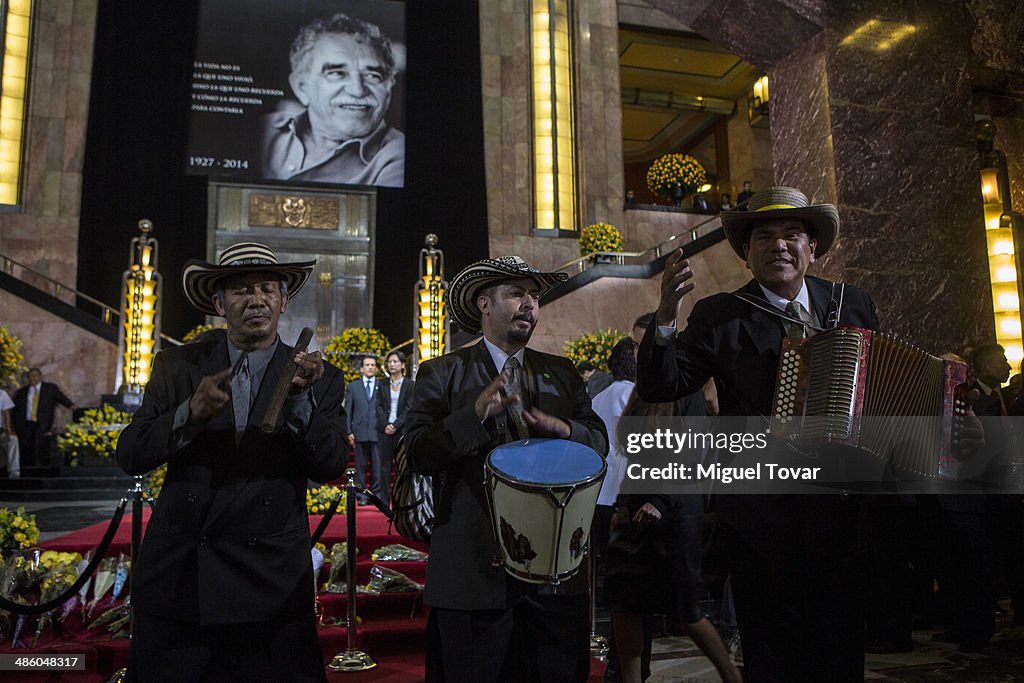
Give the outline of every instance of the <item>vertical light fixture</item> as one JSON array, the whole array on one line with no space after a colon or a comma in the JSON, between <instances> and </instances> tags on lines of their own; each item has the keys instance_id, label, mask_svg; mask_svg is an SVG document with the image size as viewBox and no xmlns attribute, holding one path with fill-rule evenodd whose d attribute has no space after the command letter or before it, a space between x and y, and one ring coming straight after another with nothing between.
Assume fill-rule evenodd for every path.
<instances>
[{"instance_id":1,"label":"vertical light fixture","mask_svg":"<svg viewBox=\"0 0 1024 683\"><path fill-rule=\"evenodd\" d=\"M1010 187L1005 154L991 148L996 131L990 118L981 115L976 121L979 143L982 147L982 159L980 175L991 286L995 322L996 340L1004 348L1008 362L1016 369L1024 357L1020 303L1022 298L1021 265L1021 236L1017 234L1019 229L1010 198Z\"/></svg>"},{"instance_id":2,"label":"vertical light fixture","mask_svg":"<svg viewBox=\"0 0 1024 683\"><path fill-rule=\"evenodd\" d=\"M151 221L142 218L138 224L140 234L130 242L130 266L122 276L121 328L119 338L119 355L121 362L118 371L119 393L123 394L125 403L130 405L141 400L141 393L150 376L154 356L159 349L160 333L160 314L159 307L162 284L162 279L157 270L157 240L151 236L153 225Z\"/></svg>"},{"instance_id":3,"label":"vertical light fixture","mask_svg":"<svg viewBox=\"0 0 1024 683\"><path fill-rule=\"evenodd\" d=\"M748 121L751 126L762 126L767 125L770 110L769 103L768 78L766 75L759 78L754 83L751 91L748 95Z\"/></svg>"},{"instance_id":4,"label":"vertical light fixture","mask_svg":"<svg viewBox=\"0 0 1024 683\"><path fill-rule=\"evenodd\" d=\"M534 223L536 234L556 234L577 231L575 173L575 145L573 103L573 59L572 0L531 0L531 57L532 79Z\"/></svg>"},{"instance_id":5,"label":"vertical light fixture","mask_svg":"<svg viewBox=\"0 0 1024 683\"><path fill-rule=\"evenodd\" d=\"M447 327L443 301L448 284L444 279L443 251L436 248L438 237L434 234L428 234L425 239L426 247L420 250L419 265L419 278L415 287L415 304L416 312L414 353L413 366L414 374L421 362L444 354L447 349Z\"/></svg>"},{"instance_id":6,"label":"vertical light fixture","mask_svg":"<svg viewBox=\"0 0 1024 683\"><path fill-rule=\"evenodd\" d=\"M27 93L32 0L9 0L0 4L4 7L3 24L3 57L0 75L0 205L17 205L20 200L20 188L22 172L22 146Z\"/></svg>"}]
</instances>

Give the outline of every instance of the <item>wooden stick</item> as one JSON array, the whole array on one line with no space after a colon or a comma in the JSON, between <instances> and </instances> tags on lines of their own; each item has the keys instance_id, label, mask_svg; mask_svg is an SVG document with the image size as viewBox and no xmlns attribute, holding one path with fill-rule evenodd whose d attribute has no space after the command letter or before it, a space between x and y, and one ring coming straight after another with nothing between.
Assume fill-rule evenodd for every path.
<instances>
[{"instance_id":1,"label":"wooden stick","mask_svg":"<svg viewBox=\"0 0 1024 683\"><path fill-rule=\"evenodd\" d=\"M291 382L295 375L297 367L294 361L294 354L301 352L305 353L314 331L308 327L304 327L300 334L290 357L282 371L274 390L262 426L263 433L271 433L275 428L277 421L290 388Z\"/></svg>"}]
</instances>

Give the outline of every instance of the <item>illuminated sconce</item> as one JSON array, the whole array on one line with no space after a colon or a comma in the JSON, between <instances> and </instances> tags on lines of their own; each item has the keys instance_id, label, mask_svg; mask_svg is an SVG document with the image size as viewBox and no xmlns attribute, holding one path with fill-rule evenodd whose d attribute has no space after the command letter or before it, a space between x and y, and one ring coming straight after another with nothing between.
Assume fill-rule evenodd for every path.
<instances>
[{"instance_id":1,"label":"illuminated sconce","mask_svg":"<svg viewBox=\"0 0 1024 683\"><path fill-rule=\"evenodd\" d=\"M419 278L415 287L415 301L414 305L416 312L414 353L413 364L415 372L421 362L444 354L447 349L447 329L443 298L449 284L444 279L443 251L436 248L438 237L434 234L428 234L425 240L426 248L420 250L419 267Z\"/></svg>"},{"instance_id":2,"label":"illuminated sconce","mask_svg":"<svg viewBox=\"0 0 1024 683\"><path fill-rule=\"evenodd\" d=\"M153 225L151 221L142 218L138 224L140 234L130 242L130 266L122 276L121 325L119 340L118 392L123 394L125 403L130 405L140 403L142 390L148 381L160 341L160 300L163 280L157 270L157 240L151 236Z\"/></svg>"},{"instance_id":3,"label":"illuminated sconce","mask_svg":"<svg viewBox=\"0 0 1024 683\"><path fill-rule=\"evenodd\" d=\"M976 132L982 152L980 184L984 215L983 221L987 240L996 340L1005 349L1007 360L1016 368L1024 357L1020 304L1022 295L1020 251L1021 240L1019 219L1013 211L1010 199L1009 182L1005 153L991 148L996 131L990 118L980 114L976 119Z\"/></svg>"},{"instance_id":4,"label":"illuminated sconce","mask_svg":"<svg viewBox=\"0 0 1024 683\"><path fill-rule=\"evenodd\" d=\"M17 205L20 200L20 188L22 172L22 153L25 124L26 97L33 0L10 0L2 4L5 9L3 20L3 45L2 74L0 78L0 205Z\"/></svg>"},{"instance_id":5,"label":"illuminated sconce","mask_svg":"<svg viewBox=\"0 0 1024 683\"><path fill-rule=\"evenodd\" d=\"M572 0L531 0L531 67L532 79L534 234L558 236L561 232L576 232L575 143L573 107L573 63Z\"/></svg>"},{"instance_id":6,"label":"illuminated sconce","mask_svg":"<svg viewBox=\"0 0 1024 683\"><path fill-rule=\"evenodd\" d=\"M760 127L767 127L769 118L769 102L768 79L766 75L759 78L752 86L752 90L748 96L748 121L751 126Z\"/></svg>"}]
</instances>

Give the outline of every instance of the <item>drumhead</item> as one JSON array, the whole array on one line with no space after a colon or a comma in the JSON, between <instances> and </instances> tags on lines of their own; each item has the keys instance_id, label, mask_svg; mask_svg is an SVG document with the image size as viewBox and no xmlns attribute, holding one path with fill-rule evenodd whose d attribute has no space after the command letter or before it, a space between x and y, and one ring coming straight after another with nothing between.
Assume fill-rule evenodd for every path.
<instances>
[{"instance_id":1,"label":"drumhead","mask_svg":"<svg viewBox=\"0 0 1024 683\"><path fill-rule=\"evenodd\" d=\"M596 451L580 443L559 439L531 439L506 443L493 450L487 460L488 466L498 474L517 482L552 486L580 484L601 474L604 468L604 460Z\"/></svg>"}]
</instances>

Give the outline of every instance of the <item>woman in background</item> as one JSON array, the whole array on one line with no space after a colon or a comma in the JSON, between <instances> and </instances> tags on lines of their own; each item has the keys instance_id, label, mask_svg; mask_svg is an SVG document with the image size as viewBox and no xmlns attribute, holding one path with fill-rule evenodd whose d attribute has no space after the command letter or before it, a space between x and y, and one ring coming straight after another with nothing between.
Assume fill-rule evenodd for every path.
<instances>
[{"instance_id":1,"label":"woman in background","mask_svg":"<svg viewBox=\"0 0 1024 683\"><path fill-rule=\"evenodd\" d=\"M404 423L412 393L414 382L406 378L406 357L401 351L392 351L386 356L385 365L389 378L387 390L377 392L377 407L378 443L381 471L384 475L384 492L387 497L384 502L389 503L390 498L392 457L404 432Z\"/></svg>"},{"instance_id":2,"label":"woman in background","mask_svg":"<svg viewBox=\"0 0 1024 683\"><path fill-rule=\"evenodd\" d=\"M605 586L612 609L615 642L622 683L640 683L649 669L649 662L644 662L645 642L650 636L644 625L645 618L654 613L663 613L682 624L685 632L712 663L725 683L740 683L743 675L730 660L727 649L713 625L701 612L698 602L704 593L701 569L703 557L701 523L704 499L695 488L693 493L669 494L620 494L616 511L612 521L606 564ZM634 391L624 411L614 438L623 450L629 432L650 432L671 416L697 417L706 414L701 391L674 403L649 404L640 400ZM645 428L644 423L627 425L627 418L638 417L651 422Z\"/></svg>"}]
</instances>

